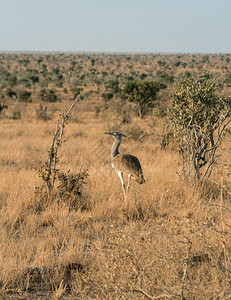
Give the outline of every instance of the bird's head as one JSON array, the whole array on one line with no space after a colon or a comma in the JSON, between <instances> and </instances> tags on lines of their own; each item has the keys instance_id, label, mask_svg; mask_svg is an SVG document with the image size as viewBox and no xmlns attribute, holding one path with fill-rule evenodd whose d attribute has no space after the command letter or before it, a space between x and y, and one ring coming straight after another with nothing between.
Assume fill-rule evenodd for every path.
<instances>
[{"instance_id":1,"label":"bird's head","mask_svg":"<svg viewBox=\"0 0 231 300\"><path fill-rule=\"evenodd\" d=\"M105 134L111 135L115 138L113 139L120 140L121 141L123 137L125 137L127 136L123 134L118 132L105 132Z\"/></svg>"}]
</instances>

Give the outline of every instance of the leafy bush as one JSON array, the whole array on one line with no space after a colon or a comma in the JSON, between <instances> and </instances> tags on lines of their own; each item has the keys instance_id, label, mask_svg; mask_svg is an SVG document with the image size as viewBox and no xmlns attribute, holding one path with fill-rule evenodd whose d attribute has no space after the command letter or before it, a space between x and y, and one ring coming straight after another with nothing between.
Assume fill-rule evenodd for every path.
<instances>
[{"instance_id":1,"label":"leafy bush","mask_svg":"<svg viewBox=\"0 0 231 300\"><path fill-rule=\"evenodd\" d=\"M23 91L19 93L19 101L22 102L31 103L32 101L31 96L31 92L27 91Z\"/></svg>"},{"instance_id":2,"label":"leafy bush","mask_svg":"<svg viewBox=\"0 0 231 300\"><path fill-rule=\"evenodd\" d=\"M175 89L172 101L172 107L170 113L170 119L173 127L173 131L183 163L182 174L184 179L188 180L192 176L197 180L210 175L212 165L214 164L216 151L221 143L221 137L225 128L229 123L230 100L216 95L215 92L215 84L208 82L207 78L201 77L197 80L188 77L179 82Z\"/></svg>"},{"instance_id":3,"label":"leafy bush","mask_svg":"<svg viewBox=\"0 0 231 300\"><path fill-rule=\"evenodd\" d=\"M174 76L172 75L170 75L166 73L162 73L160 76L160 79L165 82L168 83L173 83L174 81Z\"/></svg>"},{"instance_id":4,"label":"leafy bush","mask_svg":"<svg viewBox=\"0 0 231 300\"><path fill-rule=\"evenodd\" d=\"M72 86L70 90L72 91L72 92L74 96L78 96L83 90L83 88L74 86L73 87Z\"/></svg>"},{"instance_id":5,"label":"leafy bush","mask_svg":"<svg viewBox=\"0 0 231 300\"><path fill-rule=\"evenodd\" d=\"M7 79L8 82L11 87L14 87L17 83L17 77L15 76L9 76Z\"/></svg>"},{"instance_id":6,"label":"leafy bush","mask_svg":"<svg viewBox=\"0 0 231 300\"><path fill-rule=\"evenodd\" d=\"M46 90L48 89L42 89L40 92L40 97L42 101L47 102L57 102L58 100L58 98L55 91L52 89Z\"/></svg>"},{"instance_id":7,"label":"leafy bush","mask_svg":"<svg viewBox=\"0 0 231 300\"><path fill-rule=\"evenodd\" d=\"M86 201L83 200L82 195L81 189L86 182L88 175L86 168L85 170L81 170L77 173L70 173L70 171L69 170L67 174L63 172L59 172L58 175L58 181L59 183L57 187L59 196L62 200L63 201L67 202L68 201L70 206L75 208L76 209L87 209L89 208L86 202Z\"/></svg>"},{"instance_id":8,"label":"leafy bush","mask_svg":"<svg viewBox=\"0 0 231 300\"><path fill-rule=\"evenodd\" d=\"M105 87L111 91L111 92L116 94L120 92L119 81L117 78L116 79L112 79L107 82L105 86L107 86Z\"/></svg>"},{"instance_id":9,"label":"leafy bush","mask_svg":"<svg viewBox=\"0 0 231 300\"><path fill-rule=\"evenodd\" d=\"M8 88L5 93L9 98L17 97L17 93L10 88Z\"/></svg>"},{"instance_id":10,"label":"leafy bush","mask_svg":"<svg viewBox=\"0 0 231 300\"><path fill-rule=\"evenodd\" d=\"M0 103L0 114L1 114L3 110L8 108L6 104L4 103Z\"/></svg>"},{"instance_id":11,"label":"leafy bush","mask_svg":"<svg viewBox=\"0 0 231 300\"><path fill-rule=\"evenodd\" d=\"M231 83L231 73L228 73L225 78L225 81L224 82L230 85Z\"/></svg>"},{"instance_id":12,"label":"leafy bush","mask_svg":"<svg viewBox=\"0 0 231 300\"><path fill-rule=\"evenodd\" d=\"M158 92L162 89L166 88L166 85L163 84L159 82L153 81L135 81L135 80L127 83L123 89L123 93L127 99L128 98L131 102L136 102L138 109L140 118L143 118L148 111L149 109L154 107L154 103L157 97Z\"/></svg>"},{"instance_id":13,"label":"leafy bush","mask_svg":"<svg viewBox=\"0 0 231 300\"><path fill-rule=\"evenodd\" d=\"M106 102L112 99L113 97L113 93L109 92L105 92L101 94L101 95L105 102L106 100Z\"/></svg>"},{"instance_id":14,"label":"leafy bush","mask_svg":"<svg viewBox=\"0 0 231 300\"><path fill-rule=\"evenodd\" d=\"M32 82L34 84L39 82L39 76L31 76L30 79Z\"/></svg>"},{"instance_id":15,"label":"leafy bush","mask_svg":"<svg viewBox=\"0 0 231 300\"><path fill-rule=\"evenodd\" d=\"M30 88L31 86L31 85L30 81L26 78L21 78L23 79L20 79L18 83L24 85L25 88Z\"/></svg>"}]
</instances>

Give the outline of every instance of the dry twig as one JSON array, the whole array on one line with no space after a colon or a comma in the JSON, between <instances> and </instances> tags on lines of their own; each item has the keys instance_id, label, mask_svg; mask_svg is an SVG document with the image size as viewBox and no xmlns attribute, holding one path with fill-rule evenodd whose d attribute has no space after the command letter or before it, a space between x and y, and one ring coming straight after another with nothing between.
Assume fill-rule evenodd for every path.
<instances>
[{"instance_id":1,"label":"dry twig","mask_svg":"<svg viewBox=\"0 0 231 300\"><path fill-rule=\"evenodd\" d=\"M61 116L61 124L60 126L60 121L58 120L56 128L52 141L51 146L48 152L49 154L49 158L48 162L44 164L41 168L39 172L46 185L48 195L51 191L53 189L57 173L58 151L61 145L64 132L65 125L67 121L69 113L70 113L79 99L79 96L75 96L72 104L66 113Z\"/></svg>"},{"instance_id":2,"label":"dry twig","mask_svg":"<svg viewBox=\"0 0 231 300\"><path fill-rule=\"evenodd\" d=\"M185 264L183 276L182 281L181 295L181 299L184 299L184 294L183 296L185 285L185 280L187 272L189 260L190 250L191 252L192 243L189 239L187 242L181 241L179 242L183 243L187 243L188 245L188 247L187 256L185 260Z\"/></svg>"}]
</instances>

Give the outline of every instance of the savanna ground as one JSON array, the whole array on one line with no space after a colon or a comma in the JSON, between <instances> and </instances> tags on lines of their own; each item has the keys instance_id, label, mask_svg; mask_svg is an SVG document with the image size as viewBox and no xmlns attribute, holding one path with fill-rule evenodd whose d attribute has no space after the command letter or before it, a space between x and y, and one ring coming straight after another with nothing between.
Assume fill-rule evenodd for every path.
<instances>
[{"instance_id":1,"label":"savanna ground","mask_svg":"<svg viewBox=\"0 0 231 300\"><path fill-rule=\"evenodd\" d=\"M196 299L231 299L231 198L230 161L231 155L230 132L226 130L218 159L211 177L200 184L185 184L177 174L181 172L181 163L173 139L163 151L160 145L166 126L166 112L175 83L184 75L193 76L204 73L218 83L218 94L230 95L231 68L228 55L121 55L1 54L1 98L9 107L1 113L0 201L0 298L5 299ZM48 153L60 114L68 110L76 88L83 87L82 97L71 112L69 121L64 130L63 142L58 154L58 168L64 172L76 173L87 169L88 176L83 184L79 197L64 197L57 195L48 199L36 190L44 183L38 172L41 165L48 160ZM101 94L116 79L122 85L128 76L149 80L159 80L167 83L167 88L161 92L158 98L159 105L143 119L138 118L134 104L121 102L118 95L105 104ZM128 135L121 145L121 152L137 155L141 163L146 181L143 185L135 184L135 197L132 191L129 195L129 205L125 208L120 181L110 164L110 151L112 139L103 133L116 130ZM41 88L55 89L59 101L45 102L38 97ZM20 96L25 89L32 94L26 99ZM40 80L31 79L32 74ZM17 94L9 93L9 89Z\"/></svg>"}]
</instances>

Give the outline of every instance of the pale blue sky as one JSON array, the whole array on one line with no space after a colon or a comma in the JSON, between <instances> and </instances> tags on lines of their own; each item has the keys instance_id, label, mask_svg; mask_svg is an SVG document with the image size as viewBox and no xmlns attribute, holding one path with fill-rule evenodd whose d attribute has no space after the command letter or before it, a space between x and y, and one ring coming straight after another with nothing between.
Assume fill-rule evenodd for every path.
<instances>
[{"instance_id":1,"label":"pale blue sky","mask_svg":"<svg viewBox=\"0 0 231 300\"><path fill-rule=\"evenodd\" d=\"M35 51L114 52L134 52L199 53L231 53L231 0L0 0L0 51Z\"/></svg>"}]
</instances>

